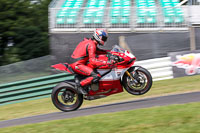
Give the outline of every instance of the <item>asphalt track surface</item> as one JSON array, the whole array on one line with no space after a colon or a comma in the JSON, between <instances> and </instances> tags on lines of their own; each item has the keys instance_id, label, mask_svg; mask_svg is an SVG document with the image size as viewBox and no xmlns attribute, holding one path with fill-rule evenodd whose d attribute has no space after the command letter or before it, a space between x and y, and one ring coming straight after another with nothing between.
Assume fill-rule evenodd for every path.
<instances>
[{"instance_id":1,"label":"asphalt track surface","mask_svg":"<svg viewBox=\"0 0 200 133\"><path fill-rule=\"evenodd\" d=\"M84 108L80 109L76 111L68 112L58 112L46 114L35 116L28 117L10 120L2 121L0 121L0 128L8 127L13 126L26 124L37 123L41 122L54 120L71 118L75 117L91 115L96 114L108 113L113 112L123 111L128 110L132 110L142 108L147 108L157 106L163 106L173 104L181 104L193 102L200 102L200 92L191 92L193 93L188 93L172 95L156 97L152 98L147 98L139 100L135 100L126 102L122 102L118 103L110 104L99 106Z\"/></svg>"}]
</instances>

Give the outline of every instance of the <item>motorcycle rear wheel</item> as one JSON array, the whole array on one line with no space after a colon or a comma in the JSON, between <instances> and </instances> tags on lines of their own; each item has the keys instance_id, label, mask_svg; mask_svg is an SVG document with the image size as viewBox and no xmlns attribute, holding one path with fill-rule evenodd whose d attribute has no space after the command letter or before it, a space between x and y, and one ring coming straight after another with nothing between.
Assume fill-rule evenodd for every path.
<instances>
[{"instance_id":1,"label":"motorcycle rear wheel","mask_svg":"<svg viewBox=\"0 0 200 133\"><path fill-rule=\"evenodd\" d=\"M146 93L151 89L152 84L153 80L152 82L152 77L148 70L145 69L145 68L138 66L140 68L136 69L138 67L133 67L128 70L128 72L132 75L130 76L134 77L134 81L126 72L123 77L122 82L123 85L125 90L129 93L133 95L142 95ZM138 78L135 78L136 77Z\"/></svg>"},{"instance_id":2,"label":"motorcycle rear wheel","mask_svg":"<svg viewBox=\"0 0 200 133\"><path fill-rule=\"evenodd\" d=\"M83 102L83 95L78 93L78 91L77 90L73 88L73 86L66 84L63 85L61 84L53 88L52 94L51 95L52 101L56 108L60 110L65 112L77 110L82 104Z\"/></svg>"}]
</instances>

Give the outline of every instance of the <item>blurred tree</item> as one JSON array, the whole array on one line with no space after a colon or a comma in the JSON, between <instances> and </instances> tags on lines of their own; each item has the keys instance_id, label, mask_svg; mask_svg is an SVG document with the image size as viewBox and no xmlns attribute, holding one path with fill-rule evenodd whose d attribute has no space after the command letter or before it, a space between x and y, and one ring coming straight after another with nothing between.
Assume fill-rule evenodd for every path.
<instances>
[{"instance_id":1,"label":"blurred tree","mask_svg":"<svg viewBox=\"0 0 200 133\"><path fill-rule=\"evenodd\" d=\"M15 42L17 43L15 47L17 47L19 50L20 59L25 60L38 57L49 54L48 43L48 37L47 33L41 31L41 29L35 26L30 26L26 28L23 27L18 29L16 33L19 35L15 37Z\"/></svg>"},{"instance_id":2,"label":"blurred tree","mask_svg":"<svg viewBox=\"0 0 200 133\"><path fill-rule=\"evenodd\" d=\"M33 12L34 16L33 18L35 23L42 31L47 32L48 32L48 6L51 1L52 0L37 0L38 2L39 3L35 4L33 10L34 10Z\"/></svg>"},{"instance_id":3,"label":"blurred tree","mask_svg":"<svg viewBox=\"0 0 200 133\"><path fill-rule=\"evenodd\" d=\"M19 53L18 55L19 49L17 48L14 47L10 48L8 50L8 47L5 51L5 53L2 59L3 63L3 66L6 61L6 64L14 63L15 62L19 62L20 60Z\"/></svg>"},{"instance_id":4,"label":"blurred tree","mask_svg":"<svg viewBox=\"0 0 200 133\"><path fill-rule=\"evenodd\" d=\"M0 0L0 56L0 65L8 64L11 63L22 60L25 60L42 56L49 54L48 41L48 5L50 2L50 0L39 0L35 3L31 3L30 0L14 0L16 1L8 0ZM11 39L12 37L13 46L9 46L10 37Z\"/></svg>"}]
</instances>

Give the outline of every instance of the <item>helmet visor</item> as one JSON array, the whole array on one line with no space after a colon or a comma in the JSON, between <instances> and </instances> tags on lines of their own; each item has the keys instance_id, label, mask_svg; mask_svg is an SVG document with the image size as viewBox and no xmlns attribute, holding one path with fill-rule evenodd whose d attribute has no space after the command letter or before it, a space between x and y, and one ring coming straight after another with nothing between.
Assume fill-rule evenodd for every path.
<instances>
[{"instance_id":1,"label":"helmet visor","mask_svg":"<svg viewBox=\"0 0 200 133\"><path fill-rule=\"evenodd\" d=\"M106 42L107 41L107 37L106 36L102 36L102 41Z\"/></svg>"}]
</instances>

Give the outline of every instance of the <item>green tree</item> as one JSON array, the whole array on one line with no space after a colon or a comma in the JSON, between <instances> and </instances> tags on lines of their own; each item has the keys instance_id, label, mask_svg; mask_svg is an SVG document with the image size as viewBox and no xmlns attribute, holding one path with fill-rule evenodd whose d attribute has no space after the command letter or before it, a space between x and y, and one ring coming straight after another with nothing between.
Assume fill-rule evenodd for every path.
<instances>
[{"instance_id":1,"label":"green tree","mask_svg":"<svg viewBox=\"0 0 200 133\"><path fill-rule=\"evenodd\" d=\"M0 55L0 65L11 63L22 60L25 60L42 56L49 54L48 41L48 5L50 1L51 0L38 0L38 3L34 4L30 4L30 0L14 0L16 1L8 0L0 0ZM11 39L13 40L14 46L9 47L8 44ZM8 58L13 58L11 59Z\"/></svg>"},{"instance_id":2,"label":"green tree","mask_svg":"<svg viewBox=\"0 0 200 133\"><path fill-rule=\"evenodd\" d=\"M48 41L48 37L47 33L40 31L42 30L35 26L30 26L26 28L23 27L18 29L16 33L19 35L15 38L16 46L19 50L20 48L19 52L20 58L21 60L25 60L42 56L49 54Z\"/></svg>"},{"instance_id":3,"label":"green tree","mask_svg":"<svg viewBox=\"0 0 200 133\"><path fill-rule=\"evenodd\" d=\"M5 51L5 53L2 59L4 63L5 61L7 65L8 64L20 61L20 58L18 52L19 54L19 49L14 47L10 48L8 50L8 47Z\"/></svg>"}]
</instances>

